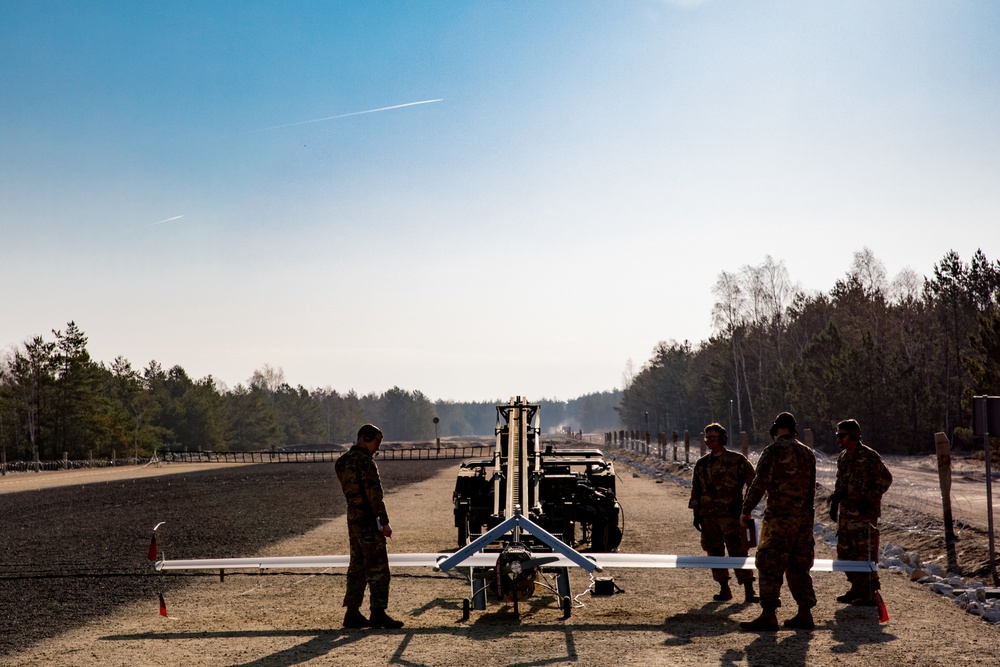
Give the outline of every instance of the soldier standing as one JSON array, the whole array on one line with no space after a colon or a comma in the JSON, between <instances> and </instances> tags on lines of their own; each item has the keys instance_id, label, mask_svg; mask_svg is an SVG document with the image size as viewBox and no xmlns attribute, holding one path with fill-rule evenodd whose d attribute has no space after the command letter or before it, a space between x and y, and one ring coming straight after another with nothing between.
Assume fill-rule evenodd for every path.
<instances>
[{"instance_id":1,"label":"soldier standing","mask_svg":"<svg viewBox=\"0 0 1000 667\"><path fill-rule=\"evenodd\" d=\"M344 628L357 628L369 626L376 628L400 628L404 624L386 614L390 580L386 541L393 534L383 500L383 492L374 456L383 438L382 430L371 424L365 424L359 430L356 444L336 461L335 469L346 499L350 554L350 561L346 578L346 590L343 604L347 609L343 623ZM369 590L371 615L368 619L359 611L367 584Z\"/></svg>"},{"instance_id":2,"label":"soldier standing","mask_svg":"<svg viewBox=\"0 0 1000 667\"><path fill-rule=\"evenodd\" d=\"M693 473L692 490L689 506L694 512L693 526L701 533L701 545L708 556L725 556L727 550L730 557L747 557L749 548L740 525L740 517L744 488L752 482L755 476L753 467L743 454L726 449L728 439L726 430L721 424L713 423L704 428L704 441L710 452L697 461ZM720 585L720 591L712 597L719 601L731 600L733 596L729 583L729 571L724 568L712 568L712 577ZM737 581L744 586L746 602L758 602L753 586L753 570L738 568L735 572Z\"/></svg>"},{"instance_id":3,"label":"soldier standing","mask_svg":"<svg viewBox=\"0 0 1000 667\"><path fill-rule=\"evenodd\" d=\"M810 571L814 560L814 541L813 530L816 464L815 456L811 449L795 438L798 433L796 420L789 412L783 412L776 417L770 432L775 441L763 451L757 465L756 476L743 501L741 522L746 528L752 520L751 513L766 492L767 498L756 554L756 566L759 574L761 614L752 621L739 623L742 629L756 631L776 631L778 627L776 609L781 606L780 591L783 576L787 578L789 589L798 606L797 614L783 623L784 627L810 630L815 627L810 609L817 604Z\"/></svg>"},{"instance_id":4,"label":"soldier standing","mask_svg":"<svg viewBox=\"0 0 1000 667\"><path fill-rule=\"evenodd\" d=\"M876 560L879 540L878 520L881 513L881 499L891 484L892 476L877 453L861 441L861 427L855 419L838 422L836 436L843 450L838 458L835 490L831 501L830 518L838 523L837 540L837 558L843 560ZM866 606L876 605L875 592L881 588L877 572L847 572L850 588L846 593L836 598L838 602Z\"/></svg>"}]
</instances>

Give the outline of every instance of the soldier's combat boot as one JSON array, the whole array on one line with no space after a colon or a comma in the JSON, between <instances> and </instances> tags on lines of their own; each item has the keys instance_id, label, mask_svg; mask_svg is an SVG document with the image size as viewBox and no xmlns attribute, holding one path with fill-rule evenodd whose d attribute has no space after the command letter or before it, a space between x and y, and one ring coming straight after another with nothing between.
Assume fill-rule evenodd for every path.
<instances>
[{"instance_id":1,"label":"soldier's combat boot","mask_svg":"<svg viewBox=\"0 0 1000 667\"><path fill-rule=\"evenodd\" d=\"M745 603L755 603L759 602L759 598L756 594L752 582L744 582L745 596Z\"/></svg>"},{"instance_id":2,"label":"soldier's combat boot","mask_svg":"<svg viewBox=\"0 0 1000 667\"><path fill-rule=\"evenodd\" d=\"M774 610L762 609L760 616L752 621L740 623L741 629L749 631L777 631L779 627L775 611Z\"/></svg>"},{"instance_id":3,"label":"soldier's combat boot","mask_svg":"<svg viewBox=\"0 0 1000 667\"><path fill-rule=\"evenodd\" d=\"M380 628L395 629L402 628L404 623L389 616L387 614L384 609L373 608L371 611L370 623L372 628Z\"/></svg>"},{"instance_id":4,"label":"soldier's combat boot","mask_svg":"<svg viewBox=\"0 0 1000 667\"><path fill-rule=\"evenodd\" d=\"M728 581L720 583L720 593L713 595L713 599L717 601L724 601L731 600L733 597Z\"/></svg>"},{"instance_id":5,"label":"soldier's combat boot","mask_svg":"<svg viewBox=\"0 0 1000 667\"><path fill-rule=\"evenodd\" d=\"M357 607L349 607L346 612L343 622L343 628L359 628L368 627L370 623L369 619L364 616Z\"/></svg>"},{"instance_id":6,"label":"soldier's combat boot","mask_svg":"<svg viewBox=\"0 0 1000 667\"><path fill-rule=\"evenodd\" d=\"M814 621L810 609L804 607L800 607L796 615L791 618L784 621L782 626L792 629L811 630L815 629Z\"/></svg>"},{"instance_id":7,"label":"soldier's combat boot","mask_svg":"<svg viewBox=\"0 0 1000 667\"><path fill-rule=\"evenodd\" d=\"M864 592L855 586L853 584L850 589L844 595L837 596L836 601L839 603L849 604L860 597L864 596Z\"/></svg>"}]
</instances>

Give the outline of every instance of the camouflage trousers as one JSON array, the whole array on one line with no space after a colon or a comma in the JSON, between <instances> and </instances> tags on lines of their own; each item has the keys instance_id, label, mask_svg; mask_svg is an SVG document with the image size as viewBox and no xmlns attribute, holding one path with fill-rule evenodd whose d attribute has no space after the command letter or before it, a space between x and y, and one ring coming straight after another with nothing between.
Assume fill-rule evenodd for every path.
<instances>
[{"instance_id":1,"label":"camouflage trousers","mask_svg":"<svg viewBox=\"0 0 1000 667\"><path fill-rule=\"evenodd\" d=\"M842 515L838 524L837 539L837 559L842 560L877 560L878 547L880 535L877 527L878 517L846 516ZM862 590L870 594L881 588L877 572L870 573L860 572L847 572L846 576L852 588Z\"/></svg>"},{"instance_id":2,"label":"camouflage trousers","mask_svg":"<svg viewBox=\"0 0 1000 667\"><path fill-rule=\"evenodd\" d=\"M349 530L350 561L346 576L346 590L343 603L344 607L361 607L366 586L369 588L369 601L371 609L385 609L388 605L390 574L385 537L373 531L359 530Z\"/></svg>"},{"instance_id":3,"label":"camouflage trousers","mask_svg":"<svg viewBox=\"0 0 1000 667\"><path fill-rule=\"evenodd\" d=\"M745 557L749 554L743 536L743 531L738 518L734 517L724 517L704 516L701 537L701 546L708 556L725 556L727 550L730 557ZM735 573L737 581L741 584L750 583L754 581L753 571L749 569L736 569ZM712 568L713 579L720 583L727 582L730 578L728 569L722 568Z\"/></svg>"},{"instance_id":4,"label":"camouflage trousers","mask_svg":"<svg viewBox=\"0 0 1000 667\"><path fill-rule=\"evenodd\" d=\"M764 518L761 525L759 544L756 554L756 567L759 575L761 608L772 611L781 606L780 593L783 577L787 580L789 590L799 607L810 608L816 606L816 597L810 572L814 559L814 541L812 515L805 515L797 517Z\"/></svg>"}]
</instances>

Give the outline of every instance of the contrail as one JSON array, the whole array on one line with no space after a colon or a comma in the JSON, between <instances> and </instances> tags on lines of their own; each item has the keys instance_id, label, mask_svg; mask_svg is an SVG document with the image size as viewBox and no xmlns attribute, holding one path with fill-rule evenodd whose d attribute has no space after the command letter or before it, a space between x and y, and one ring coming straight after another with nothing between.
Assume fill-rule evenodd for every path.
<instances>
[{"instance_id":1,"label":"contrail","mask_svg":"<svg viewBox=\"0 0 1000 667\"><path fill-rule=\"evenodd\" d=\"M179 215L172 217L156 222L150 224L149 226L153 226L165 223L179 219L184 217L184 215Z\"/></svg>"},{"instance_id":2,"label":"contrail","mask_svg":"<svg viewBox=\"0 0 1000 667\"><path fill-rule=\"evenodd\" d=\"M362 111L348 113L292 123L262 128L254 131L256 132L284 128L306 124L322 122L337 119L353 116L366 114L395 109L412 106L439 102L443 101L443 98L407 103L385 107Z\"/></svg>"}]
</instances>

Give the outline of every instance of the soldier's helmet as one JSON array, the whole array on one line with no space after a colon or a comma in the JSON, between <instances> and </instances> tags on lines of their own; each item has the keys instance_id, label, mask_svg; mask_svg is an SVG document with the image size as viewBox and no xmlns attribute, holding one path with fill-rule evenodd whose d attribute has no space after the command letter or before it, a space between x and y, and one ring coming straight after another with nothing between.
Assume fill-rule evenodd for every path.
<instances>
[{"instance_id":1,"label":"soldier's helmet","mask_svg":"<svg viewBox=\"0 0 1000 667\"><path fill-rule=\"evenodd\" d=\"M793 415L788 412L781 412L775 419L770 431L772 436L776 435L778 429L783 428L788 429L793 436L798 436L797 423Z\"/></svg>"}]
</instances>

